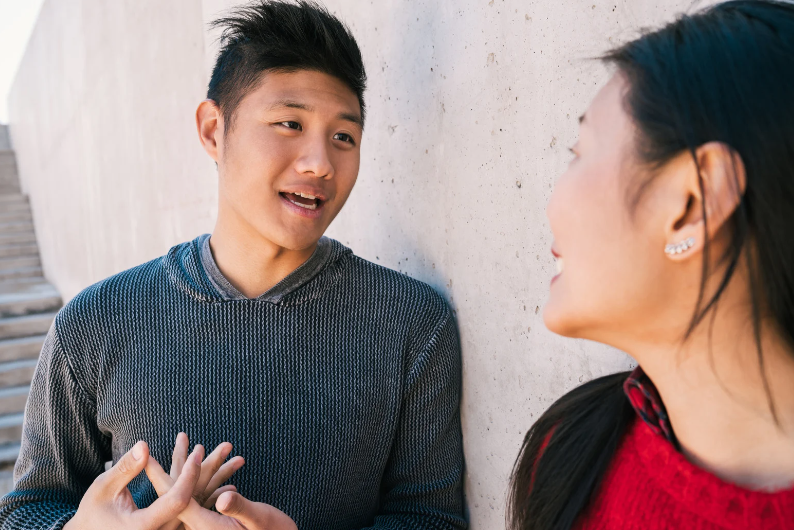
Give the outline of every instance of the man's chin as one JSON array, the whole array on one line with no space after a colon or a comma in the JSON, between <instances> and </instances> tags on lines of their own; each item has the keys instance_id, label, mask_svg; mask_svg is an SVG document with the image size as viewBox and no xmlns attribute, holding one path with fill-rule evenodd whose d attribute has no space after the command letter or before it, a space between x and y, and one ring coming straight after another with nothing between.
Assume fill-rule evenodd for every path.
<instances>
[{"instance_id":1,"label":"man's chin","mask_svg":"<svg viewBox=\"0 0 794 530\"><path fill-rule=\"evenodd\" d=\"M279 234L279 236L271 239L275 244L289 251L302 251L314 248L323 235L324 231L317 233Z\"/></svg>"}]
</instances>

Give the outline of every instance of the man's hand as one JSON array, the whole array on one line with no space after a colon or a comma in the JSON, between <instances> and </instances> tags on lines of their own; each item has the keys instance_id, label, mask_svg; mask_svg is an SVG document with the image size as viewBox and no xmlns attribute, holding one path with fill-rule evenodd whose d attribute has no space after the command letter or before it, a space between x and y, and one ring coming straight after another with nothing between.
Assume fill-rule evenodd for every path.
<instances>
[{"instance_id":1,"label":"man's hand","mask_svg":"<svg viewBox=\"0 0 794 530\"><path fill-rule=\"evenodd\" d=\"M236 487L232 485L219 487L225 482L244 464L244 459L238 455L224 464L224 460L231 454L232 446L229 442L223 442L202 462L200 475L193 491L193 499L201 506L211 510L220 495L227 491L236 491ZM189 440L185 433L180 432L177 436L172 458L170 473L171 478L175 482L181 474L188 457ZM179 518L174 520L162 526L159 530L179 530L184 528ZM159 464L152 458L149 466L156 465L159 469Z\"/></svg>"},{"instance_id":2,"label":"man's hand","mask_svg":"<svg viewBox=\"0 0 794 530\"><path fill-rule=\"evenodd\" d=\"M215 508L225 517L237 523L237 526L228 526L231 528L249 530L297 530L297 526L291 518L284 513L269 505L248 500L236 492L226 492L220 495ZM202 530L212 528L209 526L195 527L196 530Z\"/></svg>"},{"instance_id":3,"label":"man's hand","mask_svg":"<svg viewBox=\"0 0 794 530\"><path fill-rule=\"evenodd\" d=\"M187 458L180 475L168 492L145 509L138 509L127 486L146 466L150 459L148 447L145 442L139 442L129 451L110 469L95 479L83 497L75 516L65 525L64 530L155 530L165 523L174 519L187 507L192 498L192 493L200 475L200 467L204 451L199 447Z\"/></svg>"},{"instance_id":4,"label":"man's hand","mask_svg":"<svg viewBox=\"0 0 794 530\"><path fill-rule=\"evenodd\" d=\"M195 499L190 499L188 506L177 516L183 523L188 530L297 530L297 526L290 517L270 505L250 501L233 491L226 491L219 495L214 507L221 513L215 513L199 505ZM158 494L162 498L170 493L182 477L180 475L176 482L166 473L154 458L150 458L145 471Z\"/></svg>"},{"instance_id":5,"label":"man's hand","mask_svg":"<svg viewBox=\"0 0 794 530\"><path fill-rule=\"evenodd\" d=\"M232 475L244 465L245 461L241 456L236 456L225 462L233 448L232 443L224 442L217 446L210 455L205 458L201 465L201 473L193 492L193 498L201 505L207 508L212 508L220 494L226 491L237 491L234 485L220 486L230 479ZM177 437L173 454L170 475L174 482L178 479L188 456L189 441L186 433L180 432Z\"/></svg>"}]
</instances>

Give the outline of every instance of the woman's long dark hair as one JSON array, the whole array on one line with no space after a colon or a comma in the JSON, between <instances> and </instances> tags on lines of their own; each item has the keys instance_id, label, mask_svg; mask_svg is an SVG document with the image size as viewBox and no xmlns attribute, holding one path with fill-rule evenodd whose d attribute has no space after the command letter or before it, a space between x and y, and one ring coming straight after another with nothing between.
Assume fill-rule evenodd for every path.
<instances>
[{"instance_id":1,"label":"woman's long dark hair","mask_svg":"<svg viewBox=\"0 0 794 530\"><path fill-rule=\"evenodd\" d=\"M741 157L746 170L746 190L731 221L732 241L722 261L726 271L717 292L706 301L704 293L708 269L708 245L704 250L704 266L698 302L687 337L714 307L742 259L746 259L752 297L754 329L761 372L767 384L760 338L761 320L772 322L790 343L794 346L794 7L792 3L767 0L733 0L676 21L615 50L603 58L618 68L630 82L625 105L638 129L637 155L653 171L685 151L694 154L701 145L720 141ZM600 378L576 389L557 401L529 430L514 468L508 502L508 524L514 530L569 530L595 493L634 413L621 388L627 373ZM637 193L628 201L635 205L655 172L649 171L649 178L636 184ZM768 384L766 389L772 415L777 418Z\"/></svg>"}]
</instances>

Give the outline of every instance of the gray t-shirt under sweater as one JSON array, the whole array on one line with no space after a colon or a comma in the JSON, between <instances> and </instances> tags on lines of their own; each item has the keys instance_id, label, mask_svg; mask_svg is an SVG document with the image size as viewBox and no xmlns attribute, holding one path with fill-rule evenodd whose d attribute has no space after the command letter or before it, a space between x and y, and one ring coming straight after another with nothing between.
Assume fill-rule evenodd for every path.
<instances>
[{"instance_id":1,"label":"gray t-shirt under sweater","mask_svg":"<svg viewBox=\"0 0 794 530\"><path fill-rule=\"evenodd\" d=\"M185 431L193 444L201 443L209 450L227 440L247 462L231 481L246 498L276 506L294 519L301 530L384 529L465 529L462 489L463 458L459 410L461 368L458 335L449 307L429 286L361 259L335 240L323 239L310 259L271 290L256 299L245 299L220 273L211 255L206 235L172 248L166 256L107 279L81 292L60 311L48 335L35 374L26 411L21 453L15 469L15 490L0 500L0 529L59 529L73 516L85 491L102 471L105 461L118 459L139 440L148 441L152 455L167 469L177 432ZM148 506L157 496L143 473L128 486L138 507Z\"/></svg>"}]
</instances>

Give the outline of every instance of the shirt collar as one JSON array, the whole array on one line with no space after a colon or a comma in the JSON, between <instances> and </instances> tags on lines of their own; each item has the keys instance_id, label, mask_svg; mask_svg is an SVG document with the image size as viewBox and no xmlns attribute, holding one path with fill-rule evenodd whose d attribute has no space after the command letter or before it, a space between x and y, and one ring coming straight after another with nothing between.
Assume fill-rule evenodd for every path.
<instances>
[{"instance_id":1,"label":"shirt collar","mask_svg":"<svg viewBox=\"0 0 794 530\"><path fill-rule=\"evenodd\" d=\"M624 392L640 418L658 435L663 436L677 448L679 447L664 405L656 387L639 365L628 377L623 386Z\"/></svg>"}]
</instances>

